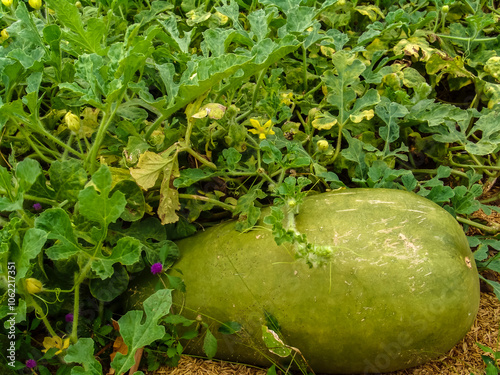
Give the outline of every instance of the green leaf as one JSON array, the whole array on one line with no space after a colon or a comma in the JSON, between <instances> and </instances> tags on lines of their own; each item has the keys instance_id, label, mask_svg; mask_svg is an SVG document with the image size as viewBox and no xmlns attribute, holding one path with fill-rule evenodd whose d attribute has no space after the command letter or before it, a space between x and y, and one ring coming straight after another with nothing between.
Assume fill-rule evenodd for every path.
<instances>
[{"instance_id":1,"label":"green leaf","mask_svg":"<svg viewBox=\"0 0 500 375\"><path fill-rule=\"evenodd\" d=\"M357 138L353 138L346 132L344 132L344 136L346 136L349 146L341 151L341 155L346 159L354 162L356 166L355 171L357 177L362 179L366 178L366 174L368 169L368 166L365 160L366 153L364 150L364 143Z\"/></svg>"},{"instance_id":2,"label":"green leaf","mask_svg":"<svg viewBox=\"0 0 500 375\"><path fill-rule=\"evenodd\" d=\"M173 104L169 104L168 108L163 111L163 116L169 117L172 114L183 108L198 97L200 93L205 92L214 87L220 82L225 79L227 80L226 88L233 85L239 85L254 74L271 65L298 48L300 44L296 37L290 34L280 39L278 43L270 43L270 40L264 39L255 45L250 56L237 55L233 53L229 53L216 57L211 56L195 61L182 75L175 101ZM231 17L236 17L232 24L236 26L234 21L238 19L240 13L231 11ZM223 7L216 7L222 13L227 9Z\"/></svg>"},{"instance_id":3,"label":"green leaf","mask_svg":"<svg viewBox=\"0 0 500 375\"><path fill-rule=\"evenodd\" d=\"M116 184L111 192L112 197L116 191L121 192L126 199L126 205L124 210L120 217L122 220L132 222L140 220L144 215L146 208L146 204L144 194L140 188L135 181L124 180L118 182Z\"/></svg>"},{"instance_id":4,"label":"green leaf","mask_svg":"<svg viewBox=\"0 0 500 375\"><path fill-rule=\"evenodd\" d=\"M488 284L492 287L494 292L498 299L500 299L500 283L497 282L492 280L487 279L481 275L479 275L479 278Z\"/></svg>"},{"instance_id":5,"label":"green leaf","mask_svg":"<svg viewBox=\"0 0 500 375\"><path fill-rule=\"evenodd\" d=\"M381 138L385 140L384 154L388 152L390 144L395 141L399 138L399 128L398 119L404 117L409 111L402 105L395 102L392 102L384 97L387 100L383 100L375 106L375 112L379 118L383 120L386 125L378 129Z\"/></svg>"},{"instance_id":6,"label":"green leaf","mask_svg":"<svg viewBox=\"0 0 500 375\"><path fill-rule=\"evenodd\" d=\"M275 16L275 12L271 9L259 9L252 12L247 15L247 18L250 23L250 31L257 37L257 41L263 40L270 32L269 28L269 24Z\"/></svg>"},{"instance_id":7,"label":"green leaf","mask_svg":"<svg viewBox=\"0 0 500 375\"><path fill-rule=\"evenodd\" d=\"M102 229L106 229L110 223L115 222L123 212L127 203L123 193L116 190L110 198L109 195L112 183L112 177L108 166L102 165L99 169L92 177L92 181L95 186L89 186L80 192L78 196L80 207L80 212L86 219L102 224Z\"/></svg>"},{"instance_id":8,"label":"green leaf","mask_svg":"<svg viewBox=\"0 0 500 375\"><path fill-rule=\"evenodd\" d=\"M239 197L234 211L234 215L240 214L235 227L237 231L243 231L252 227L255 225L260 217L261 212L260 208L255 206L256 199L262 199L266 197L266 195L261 189L261 184L259 184L251 187L247 193Z\"/></svg>"},{"instance_id":9,"label":"green leaf","mask_svg":"<svg viewBox=\"0 0 500 375\"><path fill-rule=\"evenodd\" d=\"M174 180L173 185L177 188L182 188L190 186L195 183L202 180L212 177L215 173L207 171L206 170L197 168L196 169L190 168L188 169L184 169L180 172L180 176Z\"/></svg>"},{"instance_id":10,"label":"green leaf","mask_svg":"<svg viewBox=\"0 0 500 375\"><path fill-rule=\"evenodd\" d=\"M177 26L177 22L175 17L173 14L160 23L172 39L174 41L173 46L177 48L180 51L184 53L189 53L189 46L191 42L191 35L194 30L184 32L182 39Z\"/></svg>"},{"instance_id":11,"label":"green leaf","mask_svg":"<svg viewBox=\"0 0 500 375\"><path fill-rule=\"evenodd\" d=\"M238 166L238 164L242 157L242 154L235 149L234 147L229 147L231 148L225 148L222 152L222 154L228 167L230 171L235 171Z\"/></svg>"},{"instance_id":12,"label":"green leaf","mask_svg":"<svg viewBox=\"0 0 500 375\"><path fill-rule=\"evenodd\" d=\"M215 355L217 351L217 340L215 337L207 327L206 331L203 344L203 350L209 359L212 359Z\"/></svg>"},{"instance_id":13,"label":"green leaf","mask_svg":"<svg viewBox=\"0 0 500 375\"><path fill-rule=\"evenodd\" d=\"M35 219L35 228L41 229L47 232L47 238L57 240L55 244L46 250L46 254L51 260L66 259L73 255L78 253L81 249L77 241L73 231L72 224L68 215L63 209L57 208L51 208L53 209L48 209L41 213L39 217Z\"/></svg>"},{"instance_id":14,"label":"green leaf","mask_svg":"<svg viewBox=\"0 0 500 375\"><path fill-rule=\"evenodd\" d=\"M24 235L21 250L19 257L12 258L16 260L16 281L18 281L26 276L27 272L30 267L30 261L38 256L44 245L46 241L48 236L46 232L40 229L34 228L29 228Z\"/></svg>"},{"instance_id":15,"label":"green leaf","mask_svg":"<svg viewBox=\"0 0 500 375\"><path fill-rule=\"evenodd\" d=\"M28 40L35 45L42 48L45 48L44 44L37 27L32 17L32 13L28 11L24 2L20 2L17 6L15 14L17 19L21 21L23 28L19 36L26 40Z\"/></svg>"},{"instance_id":16,"label":"green leaf","mask_svg":"<svg viewBox=\"0 0 500 375\"><path fill-rule=\"evenodd\" d=\"M282 165L283 156L281 152L274 144L270 142L267 139L263 139L260 144L260 149L265 153L262 155L262 159L266 164L275 163L279 165Z\"/></svg>"},{"instance_id":17,"label":"green leaf","mask_svg":"<svg viewBox=\"0 0 500 375\"><path fill-rule=\"evenodd\" d=\"M121 335L128 348L127 354L117 353L111 364L118 374L122 374L131 368L135 362L134 357L137 350L138 349L148 345L157 340L161 339L165 334L165 330L164 326L157 324L163 316L168 315L172 304L171 290L165 289L161 289L146 299L143 304L144 308L144 312L135 310L129 311L118 320Z\"/></svg>"},{"instance_id":18,"label":"green leaf","mask_svg":"<svg viewBox=\"0 0 500 375\"><path fill-rule=\"evenodd\" d=\"M172 289L177 290L184 293L186 292L186 287L182 279L183 278L173 276L166 274L169 284Z\"/></svg>"},{"instance_id":19,"label":"green leaf","mask_svg":"<svg viewBox=\"0 0 500 375\"><path fill-rule=\"evenodd\" d=\"M229 321L231 322L226 322L221 325L218 330L220 333L228 335L233 334L239 332L242 328L241 324L237 323L239 322Z\"/></svg>"},{"instance_id":20,"label":"green leaf","mask_svg":"<svg viewBox=\"0 0 500 375\"><path fill-rule=\"evenodd\" d=\"M277 333L272 330L270 330L267 326L263 325L262 328L262 338L266 346L270 352L283 358L290 356L292 352L292 348L291 348L284 344L284 343L278 335Z\"/></svg>"},{"instance_id":21,"label":"green leaf","mask_svg":"<svg viewBox=\"0 0 500 375\"><path fill-rule=\"evenodd\" d=\"M496 111L492 111L489 113L482 116L477 120L467 136L469 140L472 134L480 134L481 138L476 143L468 140L465 146L466 151L474 155L487 155L496 153L500 148L500 130L498 124L498 120L500 117L500 112Z\"/></svg>"},{"instance_id":22,"label":"green leaf","mask_svg":"<svg viewBox=\"0 0 500 375\"><path fill-rule=\"evenodd\" d=\"M89 52L94 53L99 53L101 50L101 41L103 41L106 34L106 26L102 20L98 18L89 18L86 22L87 29L85 30L78 8L72 3L66 0L46 0L49 7L55 11L57 19L60 22L71 31L66 34L66 36L71 42Z\"/></svg>"},{"instance_id":23,"label":"green leaf","mask_svg":"<svg viewBox=\"0 0 500 375\"><path fill-rule=\"evenodd\" d=\"M159 252L159 259L163 266L167 268L173 265L176 260L180 258L180 252L178 247L176 243L172 241L168 240L164 240L158 244Z\"/></svg>"},{"instance_id":24,"label":"green leaf","mask_svg":"<svg viewBox=\"0 0 500 375\"><path fill-rule=\"evenodd\" d=\"M142 245L140 241L131 237L124 237L117 241L116 246L112 249L111 254L107 257L99 257L93 261L91 267L101 279L108 279L113 273L113 266L115 263L119 263L123 265L132 265L139 260L142 248Z\"/></svg>"},{"instance_id":25,"label":"green leaf","mask_svg":"<svg viewBox=\"0 0 500 375\"><path fill-rule=\"evenodd\" d=\"M122 266L115 264L113 268L112 275L108 278L104 280L98 279L91 279L89 284L89 288L92 295L99 300L105 302L109 302L113 300L121 294L126 291L128 286L129 280L129 276L127 270Z\"/></svg>"},{"instance_id":26,"label":"green leaf","mask_svg":"<svg viewBox=\"0 0 500 375\"><path fill-rule=\"evenodd\" d=\"M84 187L87 181L87 174L81 163L75 159L69 159L62 161L56 161L52 163L49 169L49 174L51 187L56 191L56 200L69 200L73 202L77 200L78 194Z\"/></svg>"},{"instance_id":27,"label":"green leaf","mask_svg":"<svg viewBox=\"0 0 500 375\"><path fill-rule=\"evenodd\" d=\"M78 366L72 367L71 375L87 374L94 375L102 375L103 372L102 367L98 360L94 356L94 340L90 338L79 338L79 340L68 348L64 360L69 363L78 363L83 365L83 367Z\"/></svg>"},{"instance_id":28,"label":"green leaf","mask_svg":"<svg viewBox=\"0 0 500 375\"><path fill-rule=\"evenodd\" d=\"M26 192L33 185L40 174L42 174L42 170L40 165L38 161L33 159L27 158L17 164L16 168L16 176L21 189Z\"/></svg>"},{"instance_id":29,"label":"green leaf","mask_svg":"<svg viewBox=\"0 0 500 375\"><path fill-rule=\"evenodd\" d=\"M22 192L15 188L14 184L13 176L2 166L0 166L0 185L5 191L5 196L0 197L0 211L14 211L22 209L23 207L24 196L23 196Z\"/></svg>"}]
</instances>

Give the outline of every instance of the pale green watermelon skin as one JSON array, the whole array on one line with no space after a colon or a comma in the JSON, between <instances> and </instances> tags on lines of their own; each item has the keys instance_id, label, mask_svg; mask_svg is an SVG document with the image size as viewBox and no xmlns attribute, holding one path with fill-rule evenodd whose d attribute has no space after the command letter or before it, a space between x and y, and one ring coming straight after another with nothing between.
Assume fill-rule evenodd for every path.
<instances>
[{"instance_id":1,"label":"pale green watermelon skin","mask_svg":"<svg viewBox=\"0 0 500 375\"><path fill-rule=\"evenodd\" d=\"M449 213L434 203L413 193L398 190L378 189L347 189L307 197L296 217L297 229L306 234L309 242L333 247L336 251L329 264L318 268L309 268L304 262L295 261L289 247L276 245L269 230L259 229L241 233L234 230L234 222L225 223L178 242L181 258L172 274L183 278L187 288L184 297L177 293L176 304L184 304L183 313L195 317L198 313L216 320L211 328L218 328L220 322L235 321L241 323L245 330L238 336L218 335L218 358L256 365L270 365L269 359L280 362L279 358L270 354L261 343L261 325L265 323L264 312L271 314L279 323L284 342L300 350L315 373L338 374L383 373L415 366L445 353L464 337L473 323L479 307L479 280L473 256L461 227ZM150 294L155 281L143 280L136 288L134 299L143 300ZM202 355L200 345L191 345L193 353Z\"/></svg>"}]
</instances>

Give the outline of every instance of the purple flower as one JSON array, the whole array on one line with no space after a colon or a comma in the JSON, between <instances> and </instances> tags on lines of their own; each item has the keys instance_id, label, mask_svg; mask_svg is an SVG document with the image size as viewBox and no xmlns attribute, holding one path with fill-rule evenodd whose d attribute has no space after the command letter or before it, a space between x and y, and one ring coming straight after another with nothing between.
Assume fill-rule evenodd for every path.
<instances>
[{"instance_id":1,"label":"purple flower","mask_svg":"<svg viewBox=\"0 0 500 375\"><path fill-rule=\"evenodd\" d=\"M69 313L65 315L65 321L68 322L73 322L74 317L72 313Z\"/></svg>"},{"instance_id":2,"label":"purple flower","mask_svg":"<svg viewBox=\"0 0 500 375\"><path fill-rule=\"evenodd\" d=\"M28 359L26 362L26 367L29 368L33 368L37 366L37 364L35 360L33 359Z\"/></svg>"},{"instance_id":3,"label":"purple flower","mask_svg":"<svg viewBox=\"0 0 500 375\"><path fill-rule=\"evenodd\" d=\"M162 272L163 268L162 264L160 263L154 263L151 267L151 272L152 274L156 274Z\"/></svg>"},{"instance_id":4,"label":"purple flower","mask_svg":"<svg viewBox=\"0 0 500 375\"><path fill-rule=\"evenodd\" d=\"M40 211L42 209L42 205L39 203L35 203L34 205L33 203L33 207L36 211Z\"/></svg>"}]
</instances>

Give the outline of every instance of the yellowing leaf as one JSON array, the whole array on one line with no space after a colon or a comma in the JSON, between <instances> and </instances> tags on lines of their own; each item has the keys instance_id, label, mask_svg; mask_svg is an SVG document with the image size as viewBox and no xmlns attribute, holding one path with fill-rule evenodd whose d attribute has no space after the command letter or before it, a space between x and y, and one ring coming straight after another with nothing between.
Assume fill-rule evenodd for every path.
<instances>
[{"instance_id":1,"label":"yellowing leaf","mask_svg":"<svg viewBox=\"0 0 500 375\"><path fill-rule=\"evenodd\" d=\"M500 56L494 56L489 59L488 60L485 65L484 70L487 73L497 80L500 80Z\"/></svg>"},{"instance_id":2,"label":"yellowing leaf","mask_svg":"<svg viewBox=\"0 0 500 375\"><path fill-rule=\"evenodd\" d=\"M205 105L198 112L193 115L192 116L192 117L197 118L203 118L208 116L209 118L214 119L220 119L224 116L226 108L226 107L218 103L209 103Z\"/></svg>"},{"instance_id":3,"label":"yellowing leaf","mask_svg":"<svg viewBox=\"0 0 500 375\"><path fill-rule=\"evenodd\" d=\"M472 80L474 77L472 73L467 70L464 66L464 61L461 56L457 56L453 58L436 54L429 58L426 64L426 70L429 75L434 75L437 83L441 80L444 75L449 76L456 78L467 78L470 80L465 80L462 85L462 87L472 82Z\"/></svg>"},{"instance_id":4,"label":"yellowing leaf","mask_svg":"<svg viewBox=\"0 0 500 375\"><path fill-rule=\"evenodd\" d=\"M146 190L154 186L158 178L165 168L169 163L169 159L165 158L162 156L153 152L147 151L140 155L138 165L134 168L130 168L130 173L137 183L141 187Z\"/></svg>"},{"instance_id":5,"label":"yellowing leaf","mask_svg":"<svg viewBox=\"0 0 500 375\"><path fill-rule=\"evenodd\" d=\"M368 5L364 6L359 6L355 7L355 10L364 15L368 16L372 22L376 21L378 17L376 16L379 15L383 20L384 16L384 15L379 8L373 5Z\"/></svg>"},{"instance_id":6,"label":"yellowing leaf","mask_svg":"<svg viewBox=\"0 0 500 375\"><path fill-rule=\"evenodd\" d=\"M320 130L328 130L332 128L335 124L337 124L338 119L332 116L328 113L324 113L317 111L314 116L314 120L311 123L314 128Z\"/></svg>"},{"instance_id":7,"label":"yellowing leaf","mask_svg":"<svg viewBox=\"0 0 500 375\"><path fill-rule=\"evenodd\" d=\"M488 99L489 99L488 104L488 108L492 109L494 105L500 103L500 84L485 83L484 92Z\"/></svg>"},{"instance_id":8,"label":"yellowing leaf","mask_svg":"<svg viewBox=\"0 0 500 375\"><path fill-rule=\"evenodd\" d=\"M160 200L158 210L158 215L163 225L176 222L180 219L179 218L175 211L180 209L180 205L179 201L178 192L172 185L174 179L180 176L178 164L177 153L168 159L168 163L165 167L164 172L164 176L160 190Z\"/></svg>"},{"instance_id":9,"label":"yellowing leaf","mask_svg":"<svg viewBox=\"0 0 500 375\"><path fill-rule=\"evenodd\" d=\"M396 55L404 54L408 56L413 56L418 60L425 61L429 60L429 58L435 54L445 57L444 53L431 47L427 41L424 37L415 36L407 39L403 39L399 41L393 49Z\"/></svg>"},{"instance_id":10,"label":"yellowing leaf","mask_svg":"<svg viewBox=\"0 0 500 375\"><path fill-rule=\"evenodd\" d=\"M98 117L100 110L95 108L90 107L86 107L80 114L80 128L79 132L80 138L84 137L89 138L96 132L99 126Z\"/></svg>"},{"instance_id":11,"label":"yellowing leaf","mask_svg":"<svg viewBox=\"0 0 500 375\"><path fill-rule=\"evenodd\" d=\"M360 123L363 119L370 120L374 115L374 110L372 109L368 110L365 110L358 113L352 114L349 116L350 120L354 123Z\"/></svg>"}]
</instances>

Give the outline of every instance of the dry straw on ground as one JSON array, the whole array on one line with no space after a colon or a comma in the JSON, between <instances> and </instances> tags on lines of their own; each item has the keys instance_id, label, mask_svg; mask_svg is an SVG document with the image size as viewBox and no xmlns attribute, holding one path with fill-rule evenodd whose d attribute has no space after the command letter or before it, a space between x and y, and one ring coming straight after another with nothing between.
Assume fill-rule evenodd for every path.
<instances>
[{"instance_id":1,"label":"dry straw on ground","mask_svg":"<svg viewBox=\"0 0 500 375\"><path fill-rule=\"evenodd\" d=\"M485 367L481 355L485 353L475 344L480 343L496 350L500 350L498 341L500 316L500 302L493 293L482 293L479 313L475 323L465 338L459 343L446 355L419 367L391 373L390 375L471 375L483 375ZM226 362L210 361L183 356L178 366L174 368L165 367L148 374L153 375L266 375L267 371L238 364L231 364Z\"/></svg>"}]
</instances>

